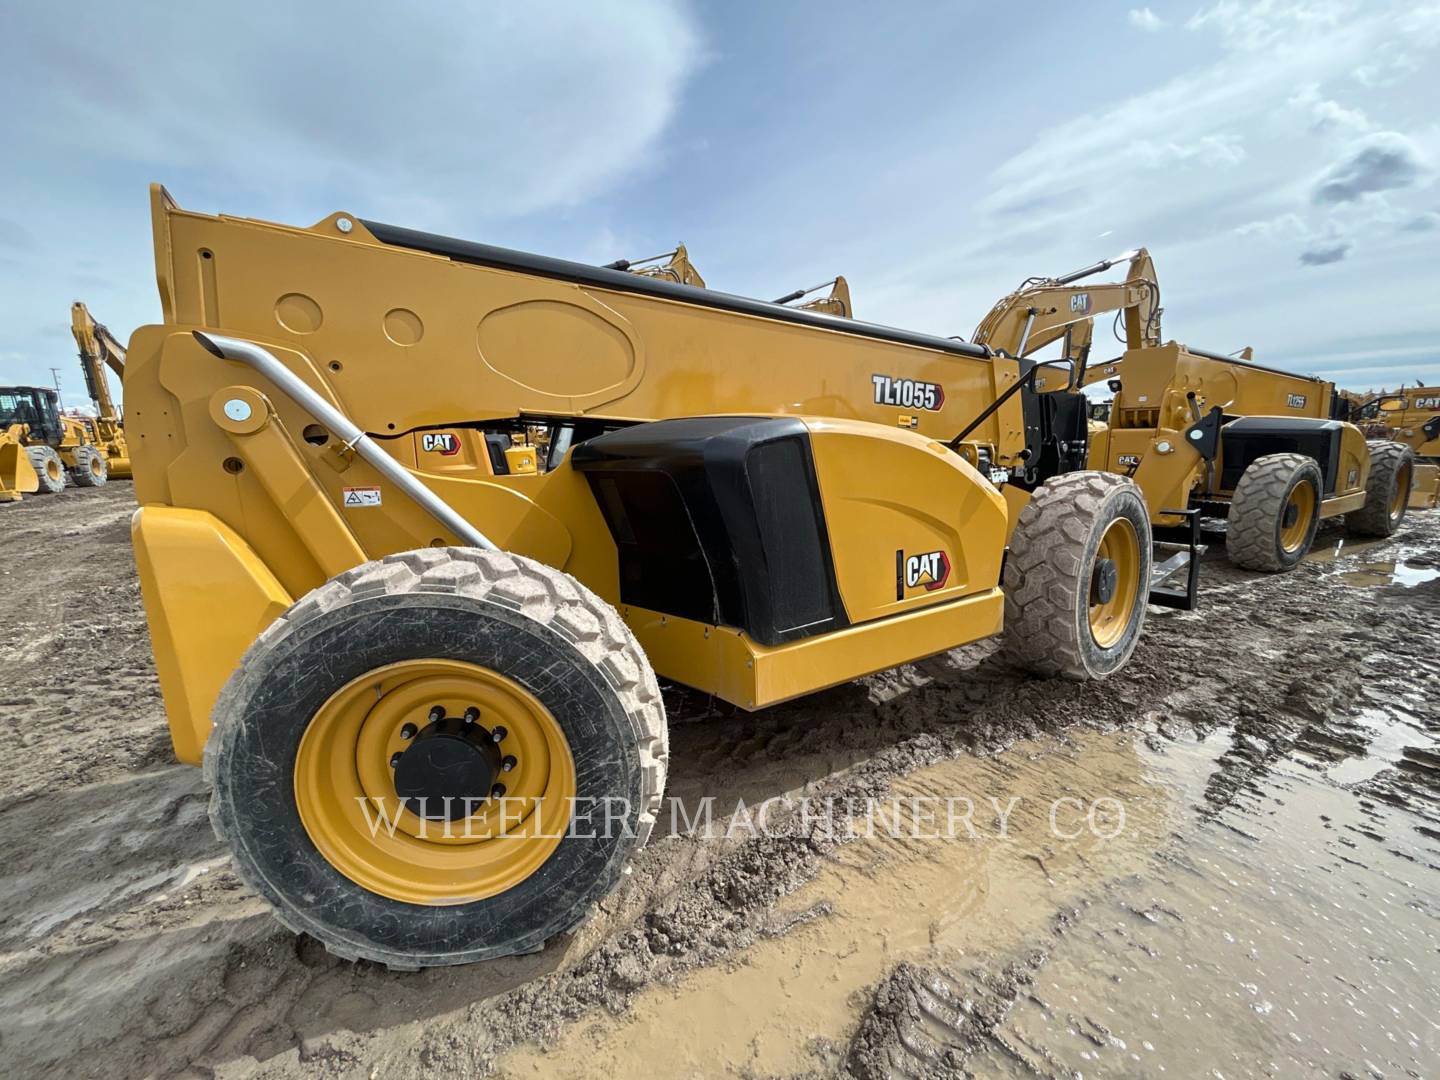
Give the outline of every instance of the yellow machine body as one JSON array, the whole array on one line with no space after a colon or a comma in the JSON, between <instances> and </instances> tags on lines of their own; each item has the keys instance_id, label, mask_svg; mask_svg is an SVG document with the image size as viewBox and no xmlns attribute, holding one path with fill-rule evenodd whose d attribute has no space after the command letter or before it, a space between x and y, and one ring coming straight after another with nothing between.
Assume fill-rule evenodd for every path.
<instances>
[{"instance_id":1,"label":"yellow machine body","mask_svg":"<svg viewBox=\"0 0 1440 1080\"><path fill-rule=\"evenodd\" d=\"M39 486L39 479L26 453L24 444L9 431L0 431L0 502L19 501L24 494L37 492Z\"/></svg>"},{"instance_id":2,"label":"yellow machine body","mask_svg":"<svg viewBox=\"0 0 1440 1080\"><path fill-rule=\"evenodd\" d=\"M125 364L126 426L139 504L133 531L144 598L177 754L198 761L215 696L246 647L288 604L342 571L390 553L463 542L258 371L207 352L192 331L211 331L257 342L499 547L562 569L618 608L660 674L751 710L994 634L1002 625L1001 562L1009 532L1028 495L978 469L1022 468L1027 455L1020 394L1005 401L953 450L944 444L1020 378L1017 362L845 320L839 332L821 315L776 318L662 295L467 261L379 239L365 223L339 213L307 229L183 211L157 186L152 192L157 269L165 322L136 331ZM825 632L766 642L721 622L667 615L626 600L614 538L591 482L566 453L566 424L608 429L638 422L734 416L793 426L808 442L842 620ZM549 423L555 444L509 441ZM510 431L504 451L492 451L493 428Z\"/></svg>"},{"instance_id":3,"label":"yellow machine body","mask_svg":"<svg viewBox=\"0 0 1440 1080\"><path fill-rule=\"evenodd\" d=\"M108 475L112 478L125 478L131 475L129 452L120 412L111 393L106 368L124 380L125 348L105 326L96 322L84 303L77 301L72 304L72 333L78 347L80 360L89 395L98 410L95 418L80 418L89 431L90 441L105 454L108 464Z\"/></svg>"},{"instance_id":4,"label":"yellow machine body","mask_svg":"<svg viewBox=\"0 0 1440 1080\"><path fill-rule=\"evenodd\" d=\"M1117 363L1120 374L1106 429L1098 433L1090 454L1104 469L1132 476L1143 490L1153 521L1160 525L1178 524L1179 518L1164 511L1188 508L1194 502L1224 503L1233 493L1234 480L1245 464L1239 460L1236 421L1246 417L1253 422L1266 454L1302 448L1286 427L1286 421L1321 422L1335 448L1325 464L1327 486L1318 513L1324 519L1363 507L1370 459L1364 435L1355 425L1331 419L1334 387L1326 381L1259 366L1245 360L1201 354L1172 341L1159 347L1128 350ZM1214 460L1206 460L1192 435L1199 421L1218 408L1219 420ZM1233 458L1227 465L1227 445Z\"/></svg>"}]
</instances>

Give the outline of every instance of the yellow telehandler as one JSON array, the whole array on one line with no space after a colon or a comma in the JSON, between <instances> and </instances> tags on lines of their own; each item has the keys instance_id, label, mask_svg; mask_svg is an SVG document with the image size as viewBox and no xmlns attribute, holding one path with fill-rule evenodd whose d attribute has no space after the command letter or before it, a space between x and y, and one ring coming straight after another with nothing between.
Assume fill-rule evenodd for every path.
<instances>
[{"instance_id":1,"label":"yellow telehandler","mask_svg":"<svg viewBox=\"0 0 1440 1080\"><path fill-rule=\"evenodd\" d=\"M1152 544L1143 495L1128 478L1085 470L1084 446L1056 439L1042 402L1071 388L1064 364L1036 365L975 345L716 291L666 276L568 262L334 214L308 228L182 211L157 184L150 195L163 323L138 329L129 344L123 389L138 504L132 531L147 618L177 756L206 767L214 822L240 873L288 925L338 953L408 969L532 951L575 924L613 887L660 814L667 759L666 719L656 675L754 710L1000 633L1012 661L1044 675L1097 680L1122 669L1142 633ZM548 434L532 468L515 469L508 454L538 428Z\"/></svg>"},{"instance_id":2,"label":"yellow telehandler","mask_svg":"<svg viewBox=\"0 0 1440 1080\"><path fill-rule=\"evenodd\" d=\"M1371 438L1392 440L1409 446L1415 456L1414 479L1409 502L1410 508L1433 509L1440 500L1440 387L1417 386L1403 387L1394 392L1383 391L1377 395L1348 393L1344 395L1350 403L1353 421Z\"/></svg>"},{"instance_id":3,"label":"yellow telehandler","mask_svg":"<svg viewBox=\"0 0 1440 1080\"><path fill-rule=\"evenodd\" d=\"M1023 358L1059 339L1079 373L1074 381L1080 388L1105 379L1112 395L1105 424L1083 421L1088 402L1078 394L1046 397L1057 427L1088 439L1087 464L1130 477L1141 487L1154 528L1188 530L1175 555L1157 566L1152 602L1195 606L1201 515L1227 518L1226 551L1231 562L1243 568L1271 572L1292 569L1308 551L1320 520L1343 515L1348 530L1359 536L1389 536L1404 518L1414 475L1414 453L1399 441L1367 440L1330 382L1255 364L1248 348L1233 357L1162 340L1158 286L1151 257L1142 247L1057 278L1032 278L998 303L980 324L973 341ZM1113 309L1124 323L1126 351L1113 360L1091 365L1089 357L1094 316ZM1129 267L1124 282L1094 284L1081 282L1123 262ZM1188 573L1184 589L1161 584L1183 569Z\"/></svg>"}]
</instances>

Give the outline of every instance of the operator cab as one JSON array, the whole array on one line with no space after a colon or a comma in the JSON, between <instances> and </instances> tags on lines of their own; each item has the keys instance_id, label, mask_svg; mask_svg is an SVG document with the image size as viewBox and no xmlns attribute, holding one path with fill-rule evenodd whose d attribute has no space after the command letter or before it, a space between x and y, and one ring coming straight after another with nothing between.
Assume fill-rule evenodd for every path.
<instances>
[{"instance_id":1,"label":"operator cab","mask_svg":"<svg viewBox=\"0 0 1440 1080\"><path fill-rule=\"evenodd\" d=\"M31 439L53 445L62 441L63 429L58 406L58 392L52 388L40 387L13 386L0 388L0 428L6 428L16 425L28 426Z\"/></svg>"}]
</instances>

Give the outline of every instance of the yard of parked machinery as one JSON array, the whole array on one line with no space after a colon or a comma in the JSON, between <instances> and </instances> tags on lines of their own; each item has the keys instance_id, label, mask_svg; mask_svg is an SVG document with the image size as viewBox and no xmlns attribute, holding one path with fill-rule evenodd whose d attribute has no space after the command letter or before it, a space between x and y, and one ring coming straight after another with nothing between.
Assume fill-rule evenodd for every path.
<instances>
[{"instance_id":1,"label":"yard of parked machinery","mask_svg":"<svg viewBox=\"0 0 1440 1080\"><path fill-rule=\"evenodd\" d=\"M1440 670L1440 398L1426 388L1350 396L1324 380L1165 338L1155 266L1143 247L1056 277L1033 277L998 301L967 340L856 321L844 277L767 302L708 289L683 245L658 258L593 267L334 214L306 228L185 211L157 184L150 193L162 318L121 343L76 302L71 322L95 415L64 413L50 387L0 387L0 711L9 765L0 804L0 1054L16 1076L767 1076L1430 1075L1440 1064L1440 714L1431 689ZM1091 362L1095 320L1112 316L1123 351Z\"/></svg>"},{"instance_id":2,"label":"yard of parked machinery","mask_svg":"<svg viewBox=\"0 0 1440 1080\"><path fill-rule=\"evenodd\" d=\"M976 800L975 835L946 843L818 836L776 814L784 837L659 835L595 918L537 955L412 974L342 961L285 929L237 878L209 826L201 771L175 763L150 655L130 545L131 484L24 500L0 517L0 613L8 630L0 657L0 698L10 766L0 811L0 1050L11 1076L425 1076L467 1071L500 1075L932 1075L1201 1075L1429 1075L1440 1053L1435 1004L1440 884L1440 719L1433 696L1440 628L1440 519L1413 511L1393 539L1360 546L1322 528L1312 556L1288 576L1233 570L1215 547L1205 559L1203 605L1192 613L1154 610L1132 664L1119 678L1087 684L1038 680L1005 667L985 642L752 716L673 696L670 793L693 804L709 793L724 805L810 791L855 797L965 794ZM1113 840L1055 838L1044 819L1056 798L1122 798L1129 827ZM1001 843L986 796L1021 798ZM1084 819L1065 803L1059 831L1074 834Z\"/></svg>"}]
</instances>

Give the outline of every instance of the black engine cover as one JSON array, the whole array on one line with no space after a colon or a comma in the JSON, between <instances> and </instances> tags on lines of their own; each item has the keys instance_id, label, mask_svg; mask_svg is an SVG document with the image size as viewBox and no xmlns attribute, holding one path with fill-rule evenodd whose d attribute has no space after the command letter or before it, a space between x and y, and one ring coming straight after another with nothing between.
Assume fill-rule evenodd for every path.
<instances>
[{"instance_id":1,"label":"black engine cover","mask_svg":"<svg viewBox=\"0 0 1440 1080\"><path fill-rule=\"evenodd\" d=\"M758 643L772 645L849 625L836 585L828 537L807 429L800 421L786 418L709 417L675 419L635 425L595 437L575 447L570 462L590 483L619 551L621 602L706 623L741 628Z\"/></svg>"}]
</instances>

